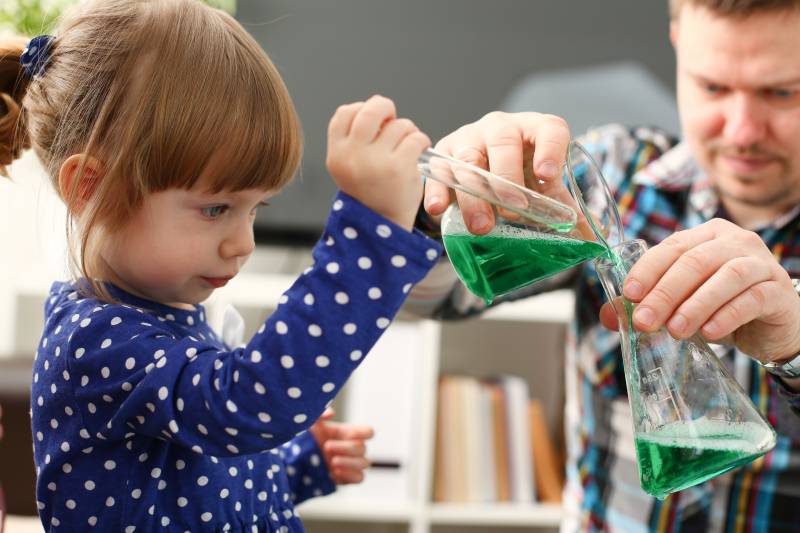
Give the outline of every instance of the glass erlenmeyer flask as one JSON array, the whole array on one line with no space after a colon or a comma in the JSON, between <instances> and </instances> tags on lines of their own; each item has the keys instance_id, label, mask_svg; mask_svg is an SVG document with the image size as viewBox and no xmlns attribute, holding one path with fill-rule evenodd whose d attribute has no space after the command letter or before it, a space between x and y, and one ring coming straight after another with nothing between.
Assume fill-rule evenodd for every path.
<instances>
[{"instance_id":1,"label":"glass erlenmeyer flask","mask_svg":"<svg viewBox=\"0 0 800 533\"><path fill-rule=\"evenodd\" d=\"M575 201L584 193L571 188L586 186L591 198L606 199L589 205L605 209L614 204L597 167L581 147L574 142L570 144L570 151L563 178L548 185L534 180L522 187L479 168L430 150L423 153L417 168L423 175L449 186L462 201L465 194L487 202L492 206L497 223L487 235L473 235L468 231L457 203L453 203L444 213L441 224L443 240L451 263L466 287L489 303L496 297L527 285L595 257L606 251L605 241L599 240ZM597 222L606 221L612 235L620 232L612 225L619 219L599 211L594 216ZM569 177L574 168L576 175Z\"/></svg>"},{"instance_id":2,"label":"glass erlenmeyer flask","mask_svg":"<svg viewBox=\"0 0 800 533\"><path fill-rule=\"evenodd\" d=\"M612 254L600 256L594 263L607 296L614 306L618 317L626 382L633 418L636 451L642 488L651 495L662 498L668 494L697 484L751 461L772 449L776 442L775 432L758 411L741 387L698 334L687 340L675 340L664 328L654 333L638 332L630 325L634 305L622 298L622 284L630 268L645 252L646 244L640 240L630 240L612 248Z\"/></svg>"}]
</instances>

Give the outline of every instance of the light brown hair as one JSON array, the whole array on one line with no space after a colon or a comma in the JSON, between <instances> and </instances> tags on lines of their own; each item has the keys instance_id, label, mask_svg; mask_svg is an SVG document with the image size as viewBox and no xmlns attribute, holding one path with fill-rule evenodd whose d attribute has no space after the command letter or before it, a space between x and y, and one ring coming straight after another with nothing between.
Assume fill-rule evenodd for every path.
<instances>
[{"instance_id":1,"label":"light brown hair","mask_svg":"<svg viewBox=\"0 0 800 533\"><path fill-rule=\"evenodd\" d=\"M70 191L59 191L58 176L62 163L72 154L87 154L100 162L102 173L92 184L89 199L81 210L69 209L68 239L76 251L72 258L73 273L83 275L100 294L106 294L94 281L95 244L118 229L140 206L147 194L171 188L190 188L202 174L210 190L280 189L293 177L300 163L302 142L299 122L290 96L276 68L254 39L230 15L194 0L95 0L83 4L58 27L44 73L28 80L18 63L26 41L0 42L0 148L0 171L31 143L68 208L86 184L81 167Z\"/></svg>"},{"instance_id":2,"label":"light brown hair","mask_svg":"<svg viewBox=\"0 0 800 533\"><path fill-rule=\"evenodd\" d=\"M766 12L770 12L800 8L800 0L670 0L670 13L672 18L676 18L679 14L681 9L684 5L692 5L706 8L718 15L732 17L744 17L755 13Z\"/></svg>"}]
</instances>

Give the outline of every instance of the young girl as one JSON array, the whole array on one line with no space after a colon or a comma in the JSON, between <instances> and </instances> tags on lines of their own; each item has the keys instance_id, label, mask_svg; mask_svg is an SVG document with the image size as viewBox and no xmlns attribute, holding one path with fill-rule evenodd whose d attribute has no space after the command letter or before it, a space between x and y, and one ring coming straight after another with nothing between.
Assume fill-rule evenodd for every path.
<instances>
[{"instance_id":1,"label":"young girl","mask_svg":"<svg viewBox=\"0 0 800 533\"><path fill-rule=\"evenodd\" d=\"M252 225L256 210L279 192L297 170L301 150L298 121L286 89L266 55L232 18L193 0L106 0L88 5L63 24L55 37L39 36L3 59L4 108L17 129L0 142L8 156L30 141L69 210L79 276L72 283L54 283L46 307L46 325L33 369L32 416L40 516L49 531L303 531L293 504L334 488L319 442L330 435L314 423L388 325L410 289L432 267L440 251L434 242L411 230L423 188L414 163L429 141L410 121L396 118L393 104L382 96L339 108L330 122L328 168L340 189L323 236L313 252L315 262L282 297L280 306L243 348L227 347L208 326L201 302L235 276L254 248ZM363 450L341 464L357 470Z\"/></svg>"}]
</instances>

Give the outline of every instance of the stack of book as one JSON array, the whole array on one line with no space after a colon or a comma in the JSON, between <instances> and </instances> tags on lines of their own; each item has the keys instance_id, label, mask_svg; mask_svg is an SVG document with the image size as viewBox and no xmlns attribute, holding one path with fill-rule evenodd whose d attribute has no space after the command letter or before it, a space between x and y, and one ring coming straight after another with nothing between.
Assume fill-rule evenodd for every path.
<instances>
[{"instance_id":1,"label":"stack of book","mask_svg":"<svg viewBox=\"0 0 800 533\"><path fill-rule=\"evenodd\" d=\"M535 501L559 502L563 485L563 463L548 433L540 401L530 398L528 384L523 378L516 376L502 376L488 381L466 376L445 375L440 377L439 385L433 499L438 502L482 503L495 502L531 503Z\"/></svg>"}]
</instances>

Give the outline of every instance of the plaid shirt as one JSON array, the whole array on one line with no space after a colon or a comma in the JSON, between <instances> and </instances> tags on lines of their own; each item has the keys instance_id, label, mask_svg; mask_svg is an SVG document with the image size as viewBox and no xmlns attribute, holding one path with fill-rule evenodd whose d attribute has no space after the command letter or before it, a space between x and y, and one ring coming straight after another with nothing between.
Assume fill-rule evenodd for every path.
<instances>
[{"instance_id":1,"label":"plaid shirt","mask_svg":"<svg viewBox=\"0 0 800 533\"><path fill-rule=\"evenodd\" d=\"M793 393L752 359L730 347L712 346L778 433L776 449L752 463L660 501L646 494L640 487L618 334L599 325L598 313L605 296L590 262L579 271L554 277L495 301L493 305L573 282L577 291L575 320L568 331L566 354L566 428L568 459L562 531L677 532L717 532L800 531L800 394ZM640 238L654 245L676 231L696 226L714 217L725 217L713 188L690 154L688 146L654 129L612 125L590 132L580 140L600 165L615 195L628 238ZM486 306L459 284L442 292L444 275L439 274L438 290L432 273L433 284L422 284L416 298L417 313L427 305L430 314L445 318L463 317L481 312ZM757 232L793 278L800 277L800 206Z\"/></svg>"}]
</instances>

